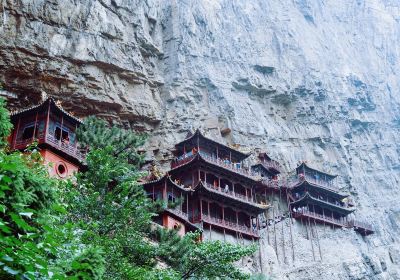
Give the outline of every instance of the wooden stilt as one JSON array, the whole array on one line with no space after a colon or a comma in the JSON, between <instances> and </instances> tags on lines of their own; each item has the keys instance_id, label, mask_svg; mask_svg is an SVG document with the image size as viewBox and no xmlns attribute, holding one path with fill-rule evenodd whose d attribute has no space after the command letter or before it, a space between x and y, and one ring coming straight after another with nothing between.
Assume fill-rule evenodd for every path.
<instances>
[{"instance_id":1,"label":"wooden stilt","mask_svg":"<svg viewBox=\"0 0 400 280\"><path fill-rule=\"evenodd\" d=\"M275 247L276 255L279 263L279 257L277 243L276 231L275 218L275 207L274 205L273 212L273 227L274 235Z\"/></svg>"},{"instance_id":2,"label":"wooden stilt","mask_svg":"<svg viewBox=\"0 0 400 280\"><path fill-rule=\"evenodd\" d=\"M308 218L308 223L309 231L308 229L309 235L308 233L311 245L313 260L314 261L315 261L315 257L314 248L312 237L311 230L311 225L310 218ZM306 223L307 225L307 220Z\"/></svg>"}]
</instances>

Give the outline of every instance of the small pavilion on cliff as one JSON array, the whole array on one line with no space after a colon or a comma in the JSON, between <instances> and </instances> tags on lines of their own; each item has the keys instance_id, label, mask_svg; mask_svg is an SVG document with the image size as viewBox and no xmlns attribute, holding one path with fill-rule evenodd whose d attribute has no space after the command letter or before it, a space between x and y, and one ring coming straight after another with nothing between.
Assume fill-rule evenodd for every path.
<instances>
[{"instance_id":1,"label":"small pavilion on cliff","mask_svg":"<svg viewBox=\"0 0 400 280\"><path fill-rule=\"evenodd\" d=\"M295 170L295 177L288 188L289 208L293 217L298 219L312 221L318 223L330 225L333 227L352 227L359 232L365 235L372 233L373 231L370 225L357 223L353 220L348 219L348 215L355 211L354 204L348 195L341 192L337 189L335 182L336 176L310 167L303 161Z\"/></svg>"},{"instance_id":2,"label":"small pavilion on cliff","mask_svg":"<svg viewBox=\"0 0 400 280\"><path fill-rule=\"evenodd\" d=\"M51 162L53 167L49 167L50 175L61 178L65 178L78 171L81 166L84 159L84 155L78 148L78 143L76 137L76 129L83 122L67 112L50 97L38 105L19 111L11 113L11 121L14 128L9 138L9 142L11 150L23 150L36 141L46 164Z\"/></svg>"}]
</instances>

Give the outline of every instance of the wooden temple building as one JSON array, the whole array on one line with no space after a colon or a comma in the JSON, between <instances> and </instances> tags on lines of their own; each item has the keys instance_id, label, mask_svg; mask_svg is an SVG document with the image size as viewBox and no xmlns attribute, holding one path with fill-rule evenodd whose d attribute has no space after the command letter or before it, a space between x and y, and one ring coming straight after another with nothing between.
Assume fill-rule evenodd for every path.
<instances>
[{"instance_id":1,"label":"wooden temple building","mask_svg":"<svg viewBox=\"0 0 400 280\"><path fill-rule=\"evenodd\" d=\"M358 223L347 217L355 210L353 202L349 196L339 191L335 183L336 175L332 175L312 168L303 162L295 170L295 177L291 184L287 189L287 195L289 199L289 209L293 217L305 221L310 221L334 227L352 227L357 231L364 235L373 233L372 227L364 223Z\"/></svg>"},{"instance_id":2,"label":"wooden temple building","mask_svg":"<svg viewBox=\"0 0 400 280\"><path fill-rule=\"evenodd\" d=\"M243 162L249 155L238 151L204 136L200 131L196 129L196 132L190 135L183 141L175 145L176 151L176 159L171 163L171 168L165 176L158 180L145 183L144 187L149 197L153 199L161 199L168 203L179 199L180 204L172 209L167 207L164 211L155 221L168 228L179 228L180 235L196 229L202 229L202 239L239 240L255 240L260 237L259 232L260 227L259 214L267 209L266 201L257 200L257 186L260 182L259 175L249 168L245 168Z\"/></svg>"},{"instance_id":3,"label":"wooden temple building","mask_svg":"<svg viewBox=\"0 0 400 280\"><path fill-rule=\"evenodd\" d=\"M12 133L9 138L9 142L11 150L24 150L35 141L37 142L45 163L49 165L49 172L52 177L65 178L78 171L81 166L84 159L84 154L79 151L75 131L82 121L62 109L63 108L51 98L49 98L40 104L23 110L11 113L11 121L14 127Z\"/></svg>"},{"instance_id":4,"label":"wooden temple building","mask_svg":"<svg viewBox=\"0 0 400 280\"><path fill-rule=\"evenodd\" d=\"M280 178L282 170L280 164L272 159L265 153L259 153L257 163L249 167L246 161L249 155L206 137L198 129L175 146L175 158L171 164L171 168L163 177L142 184L149 198L153 200L160 200L164 202L163 212L153 221L165 227L178 229L181 235L193 230L202 230L202 239L241 240L257 240L260 236L260 231L268 222L277 218L275 214L267 212L271 197L279 195L279 199L286 199L289 216L282 213L281 217L292 217L300 220L338 227L352 228L364 236L374 232L370 224L360 222L348 217L355 209L349 195L340 192L336 186L336 176L312 168L303 162L294 170L294 176L290 182ZM76 172L83 166L84 154L79 150L76 135L76 130L82 121L67 112L52 99L48 98L38 105L19 111L11 113L11 121L14 127L9 139L11 150L24 150L35 141L37 144L52 177L65 178Z\"/></svg>"}]
</instances>

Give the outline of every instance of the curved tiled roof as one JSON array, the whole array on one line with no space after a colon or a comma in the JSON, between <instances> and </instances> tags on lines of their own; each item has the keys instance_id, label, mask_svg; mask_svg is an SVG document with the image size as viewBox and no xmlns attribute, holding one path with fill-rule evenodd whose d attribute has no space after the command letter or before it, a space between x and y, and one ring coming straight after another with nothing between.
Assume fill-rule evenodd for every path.
<instances>
[{"instance_id":1,"label":"curved tiled roof","mask_svg":"<svg viewBox=\"0 0 400 280\"><path fill-rule=\"evenodd\" d=\"M302 162L299 166L296 167L296 170L298 170L302 168L303 166L306 167L306 168L316 172L321 173L326 175L332 179L338 176L336 175L330 174L324 171L319 170L315 168L309 166L306 162Z\"/></svg>"},{"instance_id":2,"label":"curved tiled roof","mask_svg":"<svg viewBox=\"0 0 400 280\"><path fill-rule=\"evenodd\" d=\"M177 147L191 140L197 136L198 136L216 145L218 145L230 150L240 157L241 159L242 160L248 157L251 153L245 154L247 153L244 153L217 141L209 138L205 136L201 133L199 129L195 129L197 130L189 136L187 137L183 140L175 145L175 147Z\"/></svg>"},{"instance_id":3,"label":"curved tiled roof","mask_svg":"<svg viewBox=\"0 0 400 280\"><path fill-rule=\"evenodd\" d=\"M290 203L291 205L295 205L304 201L305 202L310 201L321 206L327 206L328 208L335 209L335 211L339 212L346 215L351 213L355 211L355 208L348 208L338 205L316 198L313 196L308 192L305 193L307 194L305 194L299 199Z\"/></svg>"},{"instance_id":4,"label":"curved tiled roof","mask_svg":"<svg viewBox=\"0 0 400 280\"><path fill-rule=\"evenodd\" d=\"M23 114L35 111L36 110L49 103L52 105L63 114L67 115L69 117L75 121L81 124L84 122L80 119L74 116L66 111L60 106L55 102L53 98L50 97L45 100L37 105L32 106L21 110L11 112L9 116L14 117Z\"/></svg>"}]
</instances>

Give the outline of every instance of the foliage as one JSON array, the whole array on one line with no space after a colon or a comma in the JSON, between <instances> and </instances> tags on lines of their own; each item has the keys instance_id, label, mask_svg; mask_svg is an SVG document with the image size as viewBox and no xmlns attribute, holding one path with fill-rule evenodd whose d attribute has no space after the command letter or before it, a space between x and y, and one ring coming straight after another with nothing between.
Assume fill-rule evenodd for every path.
<instances>
[{"instance_id":1,"label":"foliage","mask_svg":"<svg viewBox=\"0 0 400 280\"><path fill-rule=\"evenodd\" d=\"M3 98L0 98L0 148L4 148L5 147L7 143L7 139L6 139L10 134L12 128L12 124L9 120L9 114L6 108L5 107L5 102ZM1 83L0 85L0 90L1 88Z\"/></svg>"},{"instance_id":2,"label":"foliage","mask_svg":"<svg viewBox=\"0 0 400 280\"><path fill-rule=\"evenodd\" d=\"M25 156L17 153L8 155L1 151L0 156L0 209L2 214L0 220L0 252L2 261L0 264L3 272L21 278L34 279L37 274L47 275L48 271L45 255L47 250L51 250L52 243L50 239L46 242L39 242L40 236L44 231L43 227L47 225L42 222L41 218L49 215L48 210L51 206L55 196L52 185L54 183L46 177L46 172L40 164L35 161L35 154Z\"/></svg>"},{"instance_id":3,"label":"foliage","mask_svg":"<svg viewBox=\"0 0 400 280\"><path fill-rule=\"evenodd\" d=\"M112 150L110 155L116 158L126 160L137 168L143 161L143 156L138 153L137 148L141 146L145 143L146 136L144 135L137 134L114 125L110 127L105 121L92 116L86 118L84 125L79 128L77 134L80 145L84 148L94 150L100 150L107 147Z\"/></svg>"},{"instance_id":4,"label":"foliage","mask_svg":"<svg viewBox=\"0 0 400 280\"><path fill-rule=\"evenodd\" d=\"M158 234L159 246L159 256L163 258L168 264L179 272L181 279L213 279L217 278L226 279L248 279L249 275L243 273L233 264L238 261L243 257L252 254L256 251L256 246L250 246L244 247L239 245L216 241L207 241L199 242L200 236L200 232L188 233L181 239L174 231L160 230Z\"/></svg>"}]
</instances>

